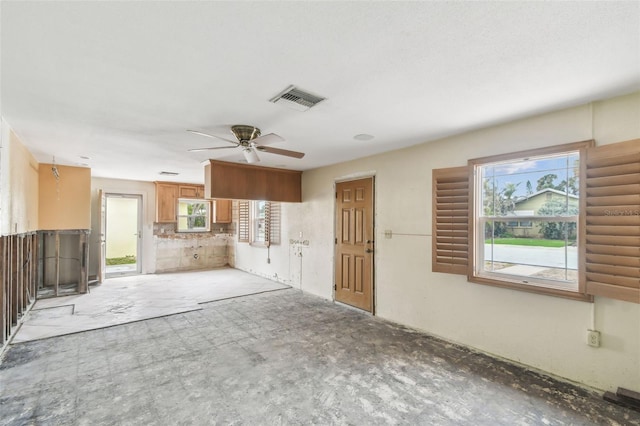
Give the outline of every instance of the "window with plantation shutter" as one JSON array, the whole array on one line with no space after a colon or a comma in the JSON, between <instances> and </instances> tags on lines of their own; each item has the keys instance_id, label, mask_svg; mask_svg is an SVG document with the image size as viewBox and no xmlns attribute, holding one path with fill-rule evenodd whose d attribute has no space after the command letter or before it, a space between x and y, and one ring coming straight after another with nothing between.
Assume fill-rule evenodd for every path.
<instances>
[{"instance_id":1,"label":"window with plantation shutter","mask_svg":"<svg viewBox=\"0 0 640 426\"><path fill-rule=\"evenodd\" d=\"M250 242L250 201L238 201L238 242Z\"/></svg>"},{"instance_id":2,"label":"window with plantation shutter","mask_svg":"<svg viewBox=\"0 0 640 426\"><path fill-rule=\"evenodd\" d=\"M584 276L579 254L580 236L584 226L584 174L580 172L584 164L587 149L594 146L594 140L586 140L469 160L471 178L470 195L470 209L473 213L470 223L470 257L469 280L478 283L586 301L591 300L585 293ZM531 222L531 228L520 228L516 226L520 221Z\"/></svg>"},{"instance_id":3,"label":"window with plantation shutter","mask_svg":"<svg viewBox=\"0 0 640 426\"><path fill-rule=\"evenodd\" d=\"M281 208L280 203L264 201L238 201L238 242L245 242L260 246L267 246L280 244L281 216Z\"/></svg>"},{"instance_id":4,"label":"window with plantation shutter","mask_svg":"<svg viewBox=\"0 0 640 426\"><path fill-rule=\"evenodd\" d=\"M432 271L439 272L467 275L469 256L468 252L469 190L469 178L468 167L464 166L455 168L437 169L432 170L432 186Z\"/></svg>"},{"instance_id":5,"label":"window with plantation shutter","mask_svg":"<svg viewBox=\"0 0 640 426\"><path fill-rule=\"evenodd\" d=\"M588 294L640 303L640 139L587 149L586 172L586 207L583 251L581 253L585 261L586 277L586 290Z\"/></svg>"}]
</instances>

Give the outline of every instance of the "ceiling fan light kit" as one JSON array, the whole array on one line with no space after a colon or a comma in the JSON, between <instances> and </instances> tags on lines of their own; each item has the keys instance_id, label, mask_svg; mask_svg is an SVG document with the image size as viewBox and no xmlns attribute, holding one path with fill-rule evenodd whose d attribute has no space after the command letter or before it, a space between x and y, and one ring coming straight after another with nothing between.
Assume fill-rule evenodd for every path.
<instances>
[{"instance_id":1,"label":"ceiling fan light kit","mask_svg":"<svg viewBox=\"0 0 640 426\"><path fill-rule=\"evenodd\" d=\"M223 149L236 148L240 147L247 163L255 163L260 161L257 152L258 151L295 158L300 158L304 157L304 153L266 146L268 144L285 141L282 137L273 133L262 135L260 129L254 126L244 125L233 125L230 130L237 140L235 141L221 137L193 130L186 130L191 133L227 142L234 146L225 146L201 148L189 149L190 152Z\"/></svg>"},{"instance_id":2,"label":"ceiling fan light kit","mask_svg":"<svg viewBox=\"0 0 640 426\"><path fill-rule=\"evenodd\" d=\"M260 161L259 156L258 158L257 154L254 149L250 148L247 148L243 149L243 154L248 164L249 163L255 163Z\"/></svg>"}]
</instances>

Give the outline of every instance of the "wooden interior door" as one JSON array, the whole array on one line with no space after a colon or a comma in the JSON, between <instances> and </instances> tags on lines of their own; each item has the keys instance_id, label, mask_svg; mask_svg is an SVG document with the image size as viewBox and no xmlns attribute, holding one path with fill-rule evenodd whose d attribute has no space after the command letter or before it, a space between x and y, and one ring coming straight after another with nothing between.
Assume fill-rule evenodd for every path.
<instances>
[{"instance_id":1,"label":"wooden interior door","mask_svg":"<svg viewBox=\"0 0 640 426\"><path fill-rule=\"evenodd\" d=\"M337 183L336 188L336 219L335 242L336 246L335 257L335 300L373 313L373 292L374 214L373 177L359 180Z\"/></svg>"}]
</instances>

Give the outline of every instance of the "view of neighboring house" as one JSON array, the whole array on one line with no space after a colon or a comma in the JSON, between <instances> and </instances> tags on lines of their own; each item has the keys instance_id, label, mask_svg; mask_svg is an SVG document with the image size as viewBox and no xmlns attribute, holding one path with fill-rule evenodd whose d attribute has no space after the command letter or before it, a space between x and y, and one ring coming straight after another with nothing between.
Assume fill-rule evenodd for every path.
<instances>
[{"instance_id":1,"label":"view of neighboring house","mask_svg":"<svg viewBox=\"0 0 640 426\"><path fill-rule=\"evenodd\" d=\"M540 213L540 209L546 206L567 206L566 211L578 210L579 206L579 197L575 195L566 193L552 188L545 188L530 195L515 201L514 215L524 219L510 220L506 223L510 233L517 237L522 237L543 238L542 229L530 220L530 216L545 215Z\"/></svg>"}]
</instances>

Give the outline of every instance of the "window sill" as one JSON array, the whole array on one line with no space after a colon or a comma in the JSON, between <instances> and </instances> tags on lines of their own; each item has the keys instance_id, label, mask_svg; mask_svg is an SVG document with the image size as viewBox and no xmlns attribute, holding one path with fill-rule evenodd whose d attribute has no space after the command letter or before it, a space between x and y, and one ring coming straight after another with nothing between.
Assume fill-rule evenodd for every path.
<instances>
[{"instance_id":1,"label":"window sill","mask_svg":"<svg viewBox=\"0 0 640 426\"><path fill-rule=\"evenodd\" d=\"M583 293L539 286L523 284L477 276L472 276L467 278L469 282L522 291L543 295L558 297L574 300L588 302L593 302L594 299L592 295L588 295Z\"/></svg>"}]
</instances>

